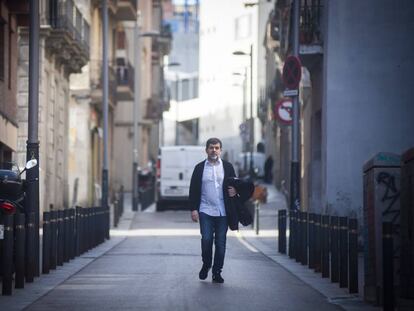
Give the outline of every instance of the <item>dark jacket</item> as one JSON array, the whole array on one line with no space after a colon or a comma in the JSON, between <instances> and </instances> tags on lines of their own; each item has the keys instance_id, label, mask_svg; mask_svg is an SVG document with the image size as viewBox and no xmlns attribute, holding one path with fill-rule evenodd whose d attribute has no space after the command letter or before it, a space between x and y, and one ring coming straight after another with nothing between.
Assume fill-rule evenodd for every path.
<instances>
[{"instance_id":1,"label":"dark jacket","mask_svg":"<svg viewBox=\"0 0 414 311\"><path fill-rule=\"evenodd\" d=\"M224 175L223 184L223 198L227 217L229 228L232 230L238 230L238 218L230 201L227 189L227 185L225 181L230 177L236 177L235 171L231 163L224 160L220 160L223 162ZM195 210L199 211L201 200L202 179L202 175L204 170L205 160L196 165L193 172L191 179L189 193L189 205L191 211Z\"/></svg>"}]
</instances>

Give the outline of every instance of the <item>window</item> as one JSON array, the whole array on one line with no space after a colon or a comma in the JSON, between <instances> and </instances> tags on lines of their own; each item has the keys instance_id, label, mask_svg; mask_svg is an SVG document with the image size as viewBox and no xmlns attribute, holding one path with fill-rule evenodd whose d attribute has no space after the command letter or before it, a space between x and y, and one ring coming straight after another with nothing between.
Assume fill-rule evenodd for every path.
<instances>
[{"instance_id":1,"label":"window","mask_svg":"<svg viewBox=\"0 0 414 311\"><path fill-rule=\"evenodd\" d=\"M247 38L252 35L251 34L251 28L252 26L251 15L244 15L235 19L235 39L237 40Z\"/></svg>"},{"instance_id":2,"label":"window","mask_svg":"<svg viewBox=\"0 0 414 311\"><path fill-rule=\"evenodd\" d=\"M183 79L182 82L182 100L186 100L190 99L190 93L189 95L190 88L189 84L190 80L188 79Z\"/></svg>"}]
</instances>

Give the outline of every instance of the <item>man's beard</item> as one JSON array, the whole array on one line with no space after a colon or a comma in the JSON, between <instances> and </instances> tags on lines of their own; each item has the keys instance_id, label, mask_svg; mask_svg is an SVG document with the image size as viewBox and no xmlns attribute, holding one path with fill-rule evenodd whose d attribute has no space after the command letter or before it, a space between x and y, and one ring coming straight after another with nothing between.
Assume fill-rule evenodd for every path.
<instances>
[{"instance_id":1,"label":"man's beard","mask_svg":"<svg viewBox=\"0 0 414 311\"><path fill-rule=\"evenodd\" d=\"M216 161L218 158L218 156L216 155L212 155L211 154L210 159Z\"/></svg>"}]
</instances>

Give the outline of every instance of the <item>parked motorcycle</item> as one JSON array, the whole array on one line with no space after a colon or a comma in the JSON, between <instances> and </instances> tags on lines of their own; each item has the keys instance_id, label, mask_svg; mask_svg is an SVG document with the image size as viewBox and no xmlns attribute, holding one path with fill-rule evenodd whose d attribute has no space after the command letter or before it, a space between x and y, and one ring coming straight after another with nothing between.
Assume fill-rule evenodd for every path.
<instances>
[{"instance_id":1,"label":"parked motorcycle","mask_svg":"<svg viewBox=\"0 0 414 311\"><path fill-rule=\"evenodd\" d=\"M25 187L27 182L21 178L22 173L27 170L31 169L37 165L37 159L32 159L27 162L25 166L24 170L20 171L11 169L0 169L0 239L3 239L4 228L3 223L3 215L12 215L18 212L23 212L24 210L23 203L25 195Z\"/></svg>"}]
</instances>

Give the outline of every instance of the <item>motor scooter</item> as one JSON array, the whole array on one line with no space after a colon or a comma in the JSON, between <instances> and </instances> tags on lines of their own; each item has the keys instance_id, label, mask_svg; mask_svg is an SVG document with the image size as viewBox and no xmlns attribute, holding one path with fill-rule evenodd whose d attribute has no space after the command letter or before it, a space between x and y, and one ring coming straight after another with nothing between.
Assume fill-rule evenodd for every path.
<instances>
[{"instance_id":1,"label":"motor scooter","mask_svg":"<svg viewBox=\"0 0 414 311\"><path fill-rule=\"evenodd\" d=\"M12 215L17 212L22 213L24 212L23 202L25 197L25 190L27 181L21 178L22 173L27 170L31 169L37 165L37 159L32 159L27 162L24 169L20 172L15 170L9 169L0 169L0 240L4 239L4 225L3 221L4 215Z\"/></svg>"}]
</instances>

